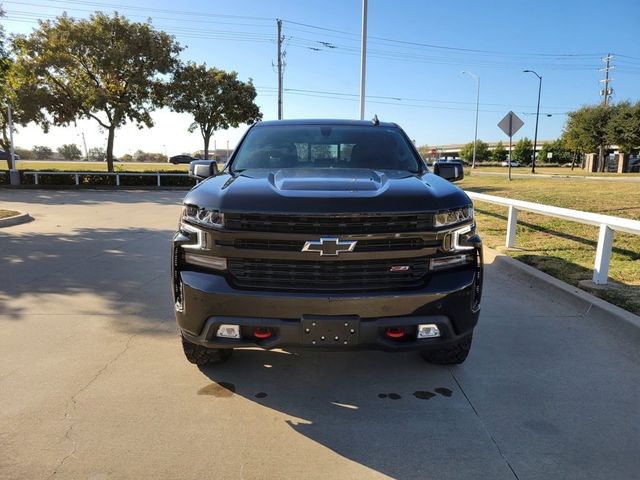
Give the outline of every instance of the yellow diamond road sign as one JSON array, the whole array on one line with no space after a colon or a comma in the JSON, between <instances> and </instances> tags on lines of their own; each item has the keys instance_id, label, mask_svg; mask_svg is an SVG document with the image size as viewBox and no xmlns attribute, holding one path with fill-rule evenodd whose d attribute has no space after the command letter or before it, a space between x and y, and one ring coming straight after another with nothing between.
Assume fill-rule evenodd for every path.
<instances>
[{"instance_id":1,"label":"yellow diamond road sign","mask_svg":"<svg viewBox=\"0 0 640 480\"><path fill-rule=\"evenodd\" d=\"M497 125L507 136L511 137L525 124L514 112L510 111L505 116Z\"/></svg>"}]
</instances>

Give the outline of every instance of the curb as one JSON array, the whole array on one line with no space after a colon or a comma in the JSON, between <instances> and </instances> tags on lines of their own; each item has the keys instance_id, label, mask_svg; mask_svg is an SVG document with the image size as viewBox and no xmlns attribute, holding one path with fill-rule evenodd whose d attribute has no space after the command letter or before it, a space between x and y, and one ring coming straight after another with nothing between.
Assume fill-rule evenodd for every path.
<instances>
[{"instance_id":1,"label":"curb","mask_svg":"<svg viewBox=\"0 0 640 480\"><path fill-rule=\"evenodd\" d=\"M490 248L484 247L486 257L493 260L495 264L515 274L525 275L534 287L551 288L558 292L567 300L578 307L584 310L584 316L599 316L608 319L615 318L637 328L640 328L640 316L634 314L595 296L585 291L564 282L535 268Z\"/></svg>"},{"instance_id":2,"label":"curb","mask_svg":"<svg viewBox=\"0 0 640 480\"><path fill-rule=\"evenodd\" d=\"M0 219L0 227L6 227L13 226L29 222L34 219L27 213L22 214L14 215L15 216Z\"/></svg>"}]
</instances>

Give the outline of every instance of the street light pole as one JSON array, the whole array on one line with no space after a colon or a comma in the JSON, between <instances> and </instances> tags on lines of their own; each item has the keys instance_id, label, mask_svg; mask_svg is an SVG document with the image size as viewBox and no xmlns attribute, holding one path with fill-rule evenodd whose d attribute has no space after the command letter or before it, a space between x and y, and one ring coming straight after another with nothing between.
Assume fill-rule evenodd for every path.
<instances>
[{"instance_id":1,"label":"street light pole","mask_svg":"<svg viewBox=\"0 0 640 480\"><path fill-rule=\"evenodd\" d=\"M361 61L360 84L360 120L364 120L365 108L365 91L366 69L366 50L367 28L367 0L362 0L362 22L361 45Z\"/></svg>"},{"instance_id":2,"label":"street light pole","mask_svg":"<svg viewBox=\"0 0 640 480\"><path fill-rule=\"evenodd\" d=\"M539 118L540 100L541 92L542 76L538 75L535 71L529 70L524 70L523 73L532 73L538 77L539 81L539 85L537 105L536 118L535 130L534 137L534 144L532 160L532 166L531 173L535 173L535 163L537 152L537 142L538 124Z\"/></svg>"},{"instance_id":3,"label":"street light pole","mask_svg":"<svg viewBox=\"0 0 640 480\"><path fill-rule=\"evenodd\" d=\"M476 157L477 135L478 126L479 106L480 80L479 76L467 71L462 71L461 74L467 74L476 79L477 86L476 110L474 140L473 151L472 169L476 169Z\"/></svg>"}]
</instances>

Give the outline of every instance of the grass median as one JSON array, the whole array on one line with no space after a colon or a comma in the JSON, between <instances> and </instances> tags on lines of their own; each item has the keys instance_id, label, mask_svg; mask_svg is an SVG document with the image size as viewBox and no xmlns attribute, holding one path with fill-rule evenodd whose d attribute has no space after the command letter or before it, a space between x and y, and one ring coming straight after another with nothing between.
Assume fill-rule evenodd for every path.
<instances>
[{"instance_id":1,"label":"grass median","mask_svg":"<svg viewBox=\"0 0 640 480\"><path fill-rule=\"evenodd\" d=\"M631 182L604 182L566 178L516 178L510 182L505 177L481 176L466 176L459 185L466 190L568 208L640 220L640 184ZM516 239L516 249L505 250L505 253L575 286L582 280L591 280L598 236L598 227L526 212L519 212ZM640 237L616 231L609 275L612 283L609 288L590 291L596 295L636 314L640 314ZM505 245L507 207L476 201L475 206L478 228L486 245L493 248L499 248Z\"/></svg>"},{"instance_id":2,"label":"grass median","mask_svg":"<svg viewBox=\"0 0 640 480\"><path fill-rule=\"evenodd\" d=\"M545 167L536 165L536 175L548 175L564 177L570 176L583 177L607 177L618 178L623 177L640 178L640 173L623 173L623 174L612 172L588 172L578 167L574 168L572 171L570 167ZM480 166L475 170L480 173L491 173L508 175L508 167L494 167ZM531 175L531 166L523 167L512 167L512 176L527 175Z\"/></svg>"}]
</instances>

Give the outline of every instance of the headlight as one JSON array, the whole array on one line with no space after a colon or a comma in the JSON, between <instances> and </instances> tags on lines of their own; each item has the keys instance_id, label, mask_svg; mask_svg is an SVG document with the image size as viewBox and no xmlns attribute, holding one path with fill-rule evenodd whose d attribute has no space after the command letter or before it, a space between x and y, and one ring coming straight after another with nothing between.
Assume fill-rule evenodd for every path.
<instances>
[{"instance_id":1,"label":"headlight","mask_svg":"<svg viewBox=\"0 0 640 480\"><path fill-rule=\"evenodd\" d=\"M473 219L473 207L469 206L467 207L444 211L435 214L435 227L440 227L457 224L466 221Z\"/></svg>"},{"instance_id":2,"label":"headlight","mask_svg":"<svg viewBox=\"0 0 640 480\"><path fill-rule=\"evenodd\" d=\"M194 205L185 205L183 208L182 218L183 220L210 228L222 228L224 225L224 214L214 209L201 208Z\"/></svg>"}]
</instances>

